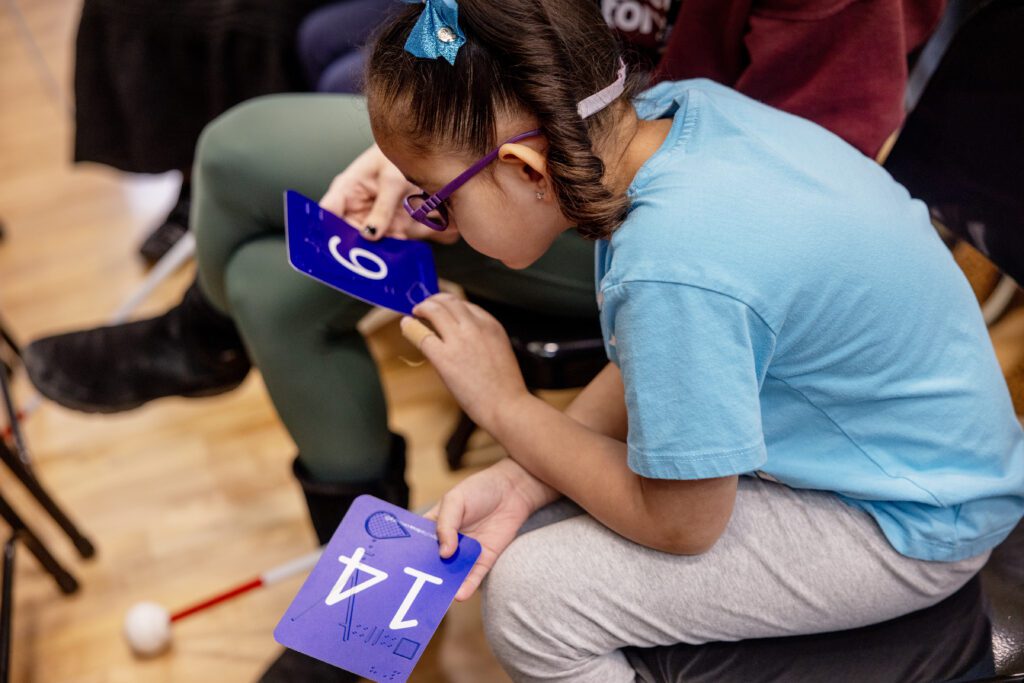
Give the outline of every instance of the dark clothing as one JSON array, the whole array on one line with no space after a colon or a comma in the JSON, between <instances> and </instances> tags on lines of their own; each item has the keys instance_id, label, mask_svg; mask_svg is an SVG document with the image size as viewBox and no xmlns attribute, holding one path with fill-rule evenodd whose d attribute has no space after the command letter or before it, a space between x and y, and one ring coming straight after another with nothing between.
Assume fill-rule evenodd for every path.
<instances>
[{"instance_id":1,"label":"dark clothing","mask_svg":"<svg viewBox=\"0 0 1024 683\"><path fill-rule=\"evenodd\" d=\"M925 201L936 211L942 223L978 249L1019 283L1024 283L1024 175L1021 171L1021 158L1024 153L1024 53L1024 3L1010 1L984 3L957 32L905 126L887 162L886 169L915 196Z\"/></svg>"},{"instance_id":2,"label":"dark clothing","mask_svg":"<svg viewBox=\"0 0 1024 683\"><path fill-rule=\"evenodd\" d=\"M404 4L393 0L345 0L322 8L310 14L303 22L299 30L298 50L309 87L320 92L348 93L353 94L361 92L367 51L365 47L380 25L402 8Z\"/></svg>"},{"instance_id":3,"label":"dark clothing","mask_svg":"<svg viewBox=\"0 0 1024 683\"><path fill-rule=\"evenodd\" d=\"M888 136L900 126L904 114L903 99L909 61L939 23L945 0L704 0L683 0L656 76L662 81L706 76L775 107L807 118L838 134L867 155L875 156Z\"/></svg>"},{"instance_id":4,"label":"dark clothing","mask_svg":"<svg viewBox=\"0 0 1024 683\"><path fill-rule=\"evenodd\" d=\"M658 64L664 50L666 40L671 30L674 19L678 13L681 0L601 0L600 5L605 21L619 36L626 48L627 58L632 62L651 69Z\"/></svg>"},{"instance_id":5,"label":"dark clothing","mask_svg":"<svg viewBox=\"0 0 1024 683\"><path fill-rule=\"evenodd\" d=\"M946 0L599 0L606 23L621 37L629 60L643 67L657 64L656 80L707 77L780 109L807 118L832 131L873 158L889 136L900 126L904 116L903 97L908 75L908 62L931 34L942 15ZM313 15L303 28L304 60L312 66L318 89L325 92L357 92L353 80L362 68L362 55L354 49L352 26L359 32L364 25L354 20L364 0L349 0ZM378 0L385 7L401 6L390 0Z\"/></svg>"},{"instance_id":6,"label":"dark clothing","mask_svg":"<svg viewBox=\"0 0 1024 683\"><path fill-rule=\"evenodd\" d=\"M76 117L75 161L101 162L127 172L152 173L190 168L198 135L206 124L233 105L261 94L303 89L304 82L295 52L295 35L302 18L325 0L85 0L77 35L75 77Z\"/></svg>"}]
</instances>

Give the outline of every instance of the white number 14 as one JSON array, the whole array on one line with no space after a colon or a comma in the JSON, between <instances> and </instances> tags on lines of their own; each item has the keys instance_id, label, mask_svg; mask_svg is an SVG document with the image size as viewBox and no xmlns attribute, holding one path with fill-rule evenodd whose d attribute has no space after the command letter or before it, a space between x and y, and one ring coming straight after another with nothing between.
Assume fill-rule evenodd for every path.
<instances>
[{"instance_id":1,"label":"white number 14","mask_svg":"<svg viewBox=\"0 0 1024 683\"><path fill-rule=\"evenodd\" d=\"M351 558L341 555L338 560L346 566L325 601L329 607L388 579L388 573L360 562L366 552L364 548L358 547L353 553ZM425 584L441 585L443 580L410 567L404 567L404 573L416 579L389 624L390 629L399 630L418 626L418 620L405 618L416 598ZM345 588L356 569L370 574L370 578L345 590Z\"/></svg>"}]
</instances>

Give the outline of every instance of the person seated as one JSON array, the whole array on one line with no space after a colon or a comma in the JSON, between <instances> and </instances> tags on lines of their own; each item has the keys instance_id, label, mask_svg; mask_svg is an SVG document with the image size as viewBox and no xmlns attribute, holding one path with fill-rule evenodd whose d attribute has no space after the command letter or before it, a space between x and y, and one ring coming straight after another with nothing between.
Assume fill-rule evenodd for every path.
<instances>
[{"instance_id":1,"label":"person seated","mask_svg":"<svg viewBox=\"0 0 1024 683\"><path fill-rule=\"evenodd\" d=\"M376 27L399 10L403 4L397 0L345 0L319 8L304 19L298 33L298 51L308 86L318 92L353 94L361 92L366 56L366 43Z\"/></svg>"},{"instance_id":2,"label":"person seated","mask_svg":"<svg viewBox=\"0 0 1024 683\"><path fill-rule=\"evenodd\" d=\"M29 345L24 356L31 380L45 396L74 409L96 412L125 411L161 397L211 395L238 386L252 361L259 367L272 402L298 448L293 471L301 485L316 535L324 543L355 496L369 492L402 505L408 501L403 438L391 433L378 370L356 326L369 307L294 272L287 263L280 195L288 188L322 199L321 205L358 225L370 240L390 234L431 240L440 275L487 299L550 313L597 316L592 243L567 232L530 268L515 271L472 250L452 231L436 232L411 221L399 205L404 195L417 191L373 144L364 97L295 94L263 97L232 109L204 129L196 153L192 223L196 234L199 276L179 305L155 318L43 338ZM779 2L722 4L716 0L646 3L652 20L639 24L606 0L603 12L631 47L624 53L631 65L657 63L654 76L660 80L707 76L771 104L817 121L872 157L901 120L907 58L922 44L940 17L942 2L927 3L930 11L906 12L897 0L827 3L811 14ZM316 663L288 650L268 671L264 681L304 679L294 671L318 671ZM303 680L336 680L331 673L311 673ZM843 36L843 40L819 40L822 35Z\"/></svg>"},{"instance_id":3,"label":"person seated","mask_svg":"<svg viewBox=\"0 0 1024 683\"><path fill-rule=\"evenodd\" d=\"M179 171L184 179L172 210L140 246L140 253L147 262L155 264L188 229L191 198L191 171L197 139L203 127L230 107L258 95L303 89L296 51L296 30L303 17L328 0L305 0L282 2L275 0L214 1L175 6L173 10L158 0L137 0L129 4L107 0L84 0L77 30L74 72L75 117L74 162L100 163L127 173L152 174Z\"/></svg>"},{"instance_id":4,"label":"person seated","mask_svg":"<svg viewBox=\"0 0 1024 683\"><path fill-rule=\"evenodd\" d=\"M515 270L525 270L551 252L569 231L593 241L602 334L609 363L564 412L529 393L502 324L479 306L442 292L424 300L401 323L465 411L506 449L509 457L457 484L433 510L441 559L457 553L460 532L473 536L484 548L455 599L467 599L483 581L484 629L494 652L513 680L633 683L637 677L628 649L836 632L897 618L939 603L968 583L1024 516L1024 439L974 294L931 223L928 209L875 163L828 131L706 79L665 81L650 89L630 75L614 40L592 6L558 0L442 0L408 8L381 33L368 63L367 96L372 129L381 152L424 192L406 206L411 218L436 231L458 230L464 243ZM439 22L448 28L447 41L433 31Z\"/></svg>"}]
</instances>

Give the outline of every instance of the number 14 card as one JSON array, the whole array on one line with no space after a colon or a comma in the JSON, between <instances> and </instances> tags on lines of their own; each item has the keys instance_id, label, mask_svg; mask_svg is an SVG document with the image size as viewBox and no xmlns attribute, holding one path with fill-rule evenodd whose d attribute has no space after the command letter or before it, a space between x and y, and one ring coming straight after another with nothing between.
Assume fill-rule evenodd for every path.
<instances>
[{"instance_id":1,"label":"number 14 card","mask_svg":"<svg viewBox=\"0 0 1024 683\"><path fill-rule=\"evenodd\" d=\"M358 496L324 550L322 556L275 629L274 636L280 644L380 683L405 682L482 550L478 541L460 534L457 551L448 559L440 558L435 523L370 495Z\"/></svg>"},{"instance_id":2,"label":"number 14 card","mask_svg":"<svg viewBox=\"0 0 1024 683\"><path fill-rule=\"evenodd\" d=\"M293 190L284 193L288 258L292 267L304 274L361 300L409 315L415 305L439 291L433 256L429 246L419 241L384 238L375 242L364 239L359 231L341 218L322 208L314 201Z\"/></svg>"}]
</instances>

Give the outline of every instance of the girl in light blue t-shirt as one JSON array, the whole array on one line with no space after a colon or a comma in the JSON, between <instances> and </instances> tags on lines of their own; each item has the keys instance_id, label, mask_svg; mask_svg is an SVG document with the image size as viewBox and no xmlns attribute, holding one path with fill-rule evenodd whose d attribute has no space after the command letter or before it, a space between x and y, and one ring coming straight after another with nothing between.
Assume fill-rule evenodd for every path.
<instances>
[{"instance_id":1,"label":"girl in light blue t-shirt","mask_svg":"<svg viewBox=\"0 0 1024 683\"><path fill-rule=\"evenodd\" d=\"M531 265L568 229L597 241L598 302L610 363L563 413L528 393L503 328L481 308L442 293L421 304L404 324L467 413L506 448L510 457L454 487L435 509L442 557L453 553L458 529L477 538L485 549L458 598L472 594L486 574L486 631L497 656L516 680L633 681L635 675L623 648L834 631L886 620L936 603L962 586L1017 523L1024 509L1024 442L972 294L930 226L926 210L874 163L825 130L706 81L664 83L641 95L594 3L556 0L430 0L412 5L378 36L365 83L375 137L384 154L422 191L405 202L411 216L432 229L456 231L475 249L516 269Z\"/></svg>"}]
</instances>

